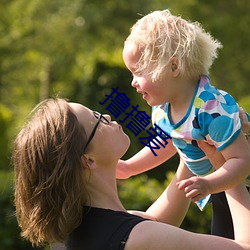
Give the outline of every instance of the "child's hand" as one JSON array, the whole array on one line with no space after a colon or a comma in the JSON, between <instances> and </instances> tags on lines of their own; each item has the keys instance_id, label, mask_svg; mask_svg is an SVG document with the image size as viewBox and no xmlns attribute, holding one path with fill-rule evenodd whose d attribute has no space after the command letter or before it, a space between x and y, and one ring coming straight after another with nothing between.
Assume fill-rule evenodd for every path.
<instances>
[{"instance_id":1,"label":"child's hand","mask_svg":"<svg viewBox=\"0 0 250 250\"><path fill-rule=\"evenodd\" d=\"M119 160L116 168L116 178L119 179L126 179L130 177L131 176L130 173L128 166L126 162L127 161L121 160Z\"/></svg>"},{"instance_id":2,"label":"child's hand","mask_svg":"<svg viewBox=\"0 0 250 250\"><path fill-rule=\"evenodd\" d=\"M199 177L195 176L188 179L179 181L177 184L177 186L180 190L184 190L185 194L186 192L186 197L191 199L193 202L200 200L200 199L205 197L210 193L209 184L207 180L203 177Z\"/></svg>"}]
</instances>

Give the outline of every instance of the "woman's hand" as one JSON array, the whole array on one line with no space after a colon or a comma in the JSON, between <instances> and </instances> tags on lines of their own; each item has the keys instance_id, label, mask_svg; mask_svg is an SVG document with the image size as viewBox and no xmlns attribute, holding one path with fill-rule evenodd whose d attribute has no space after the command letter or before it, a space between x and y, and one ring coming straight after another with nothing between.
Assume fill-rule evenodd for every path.
<instances>
[{"instance_id":1,"label":"woman's hand","mask_svg":"<svg viewBox=\"0 0 250 250\"><path fill-rule=\"evenodd\" d=\"M250 141L250 123L247 118L247 116L243 109L241 107L239 110L240 114L240 118L242 122L242 130L244 133L249 143Z\"/></svg>"}]
</instances>

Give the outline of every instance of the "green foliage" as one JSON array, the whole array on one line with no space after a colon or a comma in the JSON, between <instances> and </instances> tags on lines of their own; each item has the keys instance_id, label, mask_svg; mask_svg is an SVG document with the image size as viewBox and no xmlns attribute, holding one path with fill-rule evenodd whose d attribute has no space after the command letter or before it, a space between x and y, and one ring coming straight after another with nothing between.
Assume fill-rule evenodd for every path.
<instances>
[{"instance_id":1,"label":"green foliage","mask_svg":"<svg viewBox=\"0 0 250 250\"><path fill-rule=\"evenodd\" d=\"M206 29L222 42L224 46L211 71L213 83L219 87L228 91L239 100L245 98L243 103L249 103L250 88L248 84L249 72L248 67L250 58L246 56L249 49L250 35L248 29L250 5L245 0L239 1L228 0L225 7L223 2L217 1L210 1L188 0L183 2L166 0L141 0L129 2L119 2L111 0L102 1L98 0L59 0L38 0L34 1L22 0L0 1L0 103L9 109L13 117L12 123L8 123L7 130L1 130L1 137L7 146L1 156L4 161L0 166L6 166L10 138L14 136L18 124L22 123L23 119L38 101L50 96L59 95L100 110L103 108L97 102L104 99L106 93L110 93L111 87L118 87L127 94L133 104L138 105L150 115L150 109L146 104L130 86L131 79L130 74L123 64L121 55L123 43L129 32L130 28L139 17L157 9L170 8L174 14L179 14L188 19L200 21ZM132 146L129 155L139 150L141 146L137 141L132 139Z\"/></svg>"},{"instance_id":2,"label":"green foliage","mask_svg":"<svg viewBox=\"0 0 250 250\"><path fill-rule=\"evenodd\" d=\"M20 230L17 223L15 216L14 208L13 187L13 172L0 171L0 208L1 206L0 213L0 249L17 250L29 250L33 249L29 243L21 239L20 234Z\"/></svg>"},{"instance_id":3,"label":"green foliage","mask_svg":"<svg viewBox=\"0 0 250 250\"><path fill-rule=\"evenodd\" d=\"M212 207L212 206L210 203L205 210L201 212L195 203L191 203L190 206L190 207L186 216L181 227L181 228L194 232L210 234L211 230Z\"/></svg>"},{"instance_id":4,"label":"green foliage","mask_svg":"<svg viewBox=\"0 0 250 250\"><path fill-rule=\"evenodd\" d=\"M9 157L10 148L7 146L6 146L10 136L10 132L9 128L11 127L12 115L11 111L6 107L2 104L0 103L0 146L1 150L0 151L0 169L7 169L9 166L8 155Z\"/></svg>"},{"instance_id":5,"label":"green foliage","mask_svg":"<svg viewBox=\"0 0 250 250\"><path fill-rule=\"evenodd\" d=\"M121 55L123 43L129 33L129 29L139 17L157 9L169 8L174 13L188 19L201 22L205 29L223 43L224 47L211 70L211 77L214 85L231 93L248 112L250 111L250 90L248 80L250 76L249 66L250 62L249 52L250 34L248 26L250 19L250 6L247 0L209 1L191 0L181 1L159 0L116 1L110 0L32 0L1 0L0 5L0 147L0 169L8 169L10 156L12 139L23 123L24 119L37 102L49 96L59 95L106 113L105 106L98 103L105 99L105 94L111 93L111 87L117 87L131 99L131 105L140 105L140 110L151 113L150 109L146 104L130 86L131 77L123 63ZM121 194L127 207L135 209L147 207L157 196L163 188L166 170L174 170L179 158L175 157L162 166L150 171L145 175L132 178L124 182L120 182ZM211 208L202 213L192 204L183 226L191 230L203 232L208 232ZM138 140L128 129L124 128L131 138L131 146L125 158L134 154L143 146ZM1 194L1 201L10 213L13 212L11 197L11 192L6 189ZM4 215L1 223L8 223L4 220L9 216ZM0 183L4 180L5 176L0 176ZM5 228L7 224L1 224L1 228Z\"/></svg>"},{"instance_id":6,"label":"green foliage","mask_svg":"<svg viewBox=\"0 0 250 250\"><path fill-rule=\"evenodd\" d=\"M166 181L162 182L152 178L148 178L147 174L142 174L131 178L127 180L120 180L118 183L119 191L119 195L124 206L128 209L144 211L154 202L168 185L174 176L174 172L169 171L166 176ZM202 233L210 233L211 217L212 210L210 204L202 213L194 203L191 204L185 219L182 223L181 228L186 229L190 231Z\"/></svg>"},{"instance_id":7,"label":"green foliage","mask_svg":"<svg viewBox=\"0 0 250 250\"><path fill-rule=\"evenodd\" d=\"M239 100L239 106L243 108L246 112L250 113L250 100L249 102L250 98L250 95L243 97Z\"/></svg>"},{"instance_id":8,"label":"green foliage","mask_svg":"<svg viewBox=\"0 0 250 250\"><path fill-rule=\"evenodd\" d=\"M248 56L249 52L250 33L248 26L250 19L249 13L250 9L249 0L234 1L232 0L226 2L214 0L208 1L202 1L196 0L194 5L189 8L189 18L195 21L196 20L203 24L204 28L223 44L223 47L220 52L219 55L211 69L211 75L213 79L213 84L222 89L230 93L238 102L242 96L249 96L250 92L248 81L250 73L249 69L250 57Z\"/></svg>"},{"instance_id":9,"label":"green foliage","mask_svg":"<svg viewBox=\"0 0 250 250\"><path fill-rule=\"evenodd\" d=\"M134 177L128 180L120 180L119 183L119 195L124 205L127 209L131 209L145 211L159 196L163 190L163 185L160 184L157 180L152 178L150 179L144 174Z\"/></svg>"}]
</instances>

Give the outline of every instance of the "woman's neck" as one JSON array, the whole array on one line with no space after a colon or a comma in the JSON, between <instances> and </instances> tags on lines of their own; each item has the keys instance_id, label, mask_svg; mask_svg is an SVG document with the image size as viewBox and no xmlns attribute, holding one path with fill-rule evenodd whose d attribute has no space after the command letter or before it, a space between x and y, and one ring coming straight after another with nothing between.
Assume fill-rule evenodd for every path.
<instances>
[{"instance_id":1,"label":"woman's neck","mask_svg":"<svg viewBox=\"0 0 250 250\"><path fill-rule=\"evenodd\" d=\"M126 211L121 202L118 195L117 184L116 180L115 173L114 171L109 169L100 167L100 168L96 167L98 168L93 169L89 175L86 179L87 180L87 184L86 184L89 196L89 201L87 205L89 206L102 208L115 210L120 211Z\"/></svg>"}]
</instances>

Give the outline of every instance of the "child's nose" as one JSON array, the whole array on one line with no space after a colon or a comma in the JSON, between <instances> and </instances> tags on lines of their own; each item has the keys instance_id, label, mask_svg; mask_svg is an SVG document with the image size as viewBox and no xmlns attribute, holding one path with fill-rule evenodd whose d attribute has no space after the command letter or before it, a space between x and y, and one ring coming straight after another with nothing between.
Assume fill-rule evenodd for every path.
<instances>
[{"instance_id":1,"label":"child's nose","mask_svg":"<svg viewBox=\"0 0 250 250\"><path fill-rule=\"evenodd\" d=\"M132 87L136 88L138 85L138 84L135 78L133 78L131 84Z\"/></svg>"}]
</instances>

